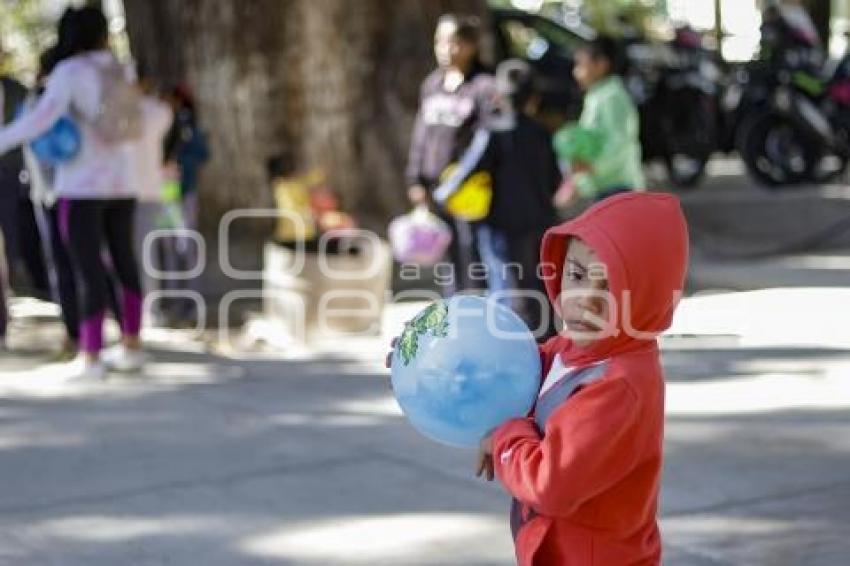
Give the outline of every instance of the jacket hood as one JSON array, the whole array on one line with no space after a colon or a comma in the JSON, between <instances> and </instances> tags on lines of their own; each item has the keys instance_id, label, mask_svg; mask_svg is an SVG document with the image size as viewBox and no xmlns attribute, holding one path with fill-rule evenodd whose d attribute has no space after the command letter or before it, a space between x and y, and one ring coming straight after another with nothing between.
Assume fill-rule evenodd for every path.
<instances>
[{"instance_id":1,"label":"jacket hood","mask_svg":"<svg viewBox=\"0 0 850 566\"><path fill-rule=\"evenodd\" d=\"M569 239L576 237L584 241L606 265L610 297L610 336L602 338L585 348L573 345L569 338L560 335L555 339L563 341L557 348L565 362L576 364L595 361L644 347L670 326L674 312L683 291L687 268L689 247L687 225L678 199L670 194L629 192L610 197L593 206L577 218L552 228L545 233L541 248L542 273L549 298L559 315L562 272Z\"/></svg>"}]
</instances>

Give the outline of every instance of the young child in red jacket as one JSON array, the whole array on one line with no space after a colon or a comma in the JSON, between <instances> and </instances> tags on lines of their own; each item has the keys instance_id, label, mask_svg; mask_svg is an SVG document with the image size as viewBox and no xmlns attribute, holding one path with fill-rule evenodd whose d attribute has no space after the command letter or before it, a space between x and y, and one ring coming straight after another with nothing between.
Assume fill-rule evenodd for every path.
<instances>
[{"instance_id":1,"label":"young child in red jacket","mask_svg":"<svg viewBox=\"0 0 850 566\"><path fill-rule=\"evenodd\" d=\"M655 193L630 193L614 196L599 203L574 220L548 230L541 247L541 260L548 296L566 325L563 332L540 347L544 379L533 413L527 418L513 419L500 426L482 441L478 473L492 479L494 474L513 497L510 523L520 566L616 566L661 564L661 541L656 520L661 473L664 408L664 383L656 337L669 326L684 285L688 254L688 238L685 220L676 197Z\"/></svg>"}]
</instances>

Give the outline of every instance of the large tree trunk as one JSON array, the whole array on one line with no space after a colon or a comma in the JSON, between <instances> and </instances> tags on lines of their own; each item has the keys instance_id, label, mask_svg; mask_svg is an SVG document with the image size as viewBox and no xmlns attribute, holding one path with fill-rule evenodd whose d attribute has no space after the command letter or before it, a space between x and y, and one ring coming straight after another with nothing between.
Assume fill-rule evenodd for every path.
<instances>
[{"instance_id":1,"label":"large tree trunk","mask_svg":"<svg viewBox=\"0 0 850 566\"><path fill-rule=\"evenodd\" d=\"M146 65L153 76L172 84L186 82L196 96L201 124L208 132L213 159L203 171L200 190L203 225L212 230L223 212L236 208L267 207L270 203L264 169L265 158L279 150L285 139L285 120L281 107L284 10L290 3L277 0L254 0L247 2L200 0L126 0L125 5L132 52Z\"/></svg>"},{"instance_id":2,"label":"large tree trunk","mask_svg":"<svg viewBox=\"0 0 850 566\"><path fill-rule=\"evenodd\" d=\"M417 105L420 82L433 66L432 43L433 29L439 16L446 11L484 14L484 2L480 0L435 1L431 0L374 0L357 2L356 7L349 2L334 0L315 1L297 0L296 12L287 29L288 60L293 62L287 82L289 98L287 114L292 120L289 132L303 165L323 167L330 175L332 185L340 191L347 206L357 213L363 223L375 226L405 206L403 173L410 134Z\"/></svg>"},{"instance_id":3,"label":"large tree trunk","mask_svg":"<svg viewBox=\"0 0 850 566\"><path fill-rule=\"evenodd\" d=\"M197 95L202 123L209 133L213 159L202 175L201 194L205 223L209 230L226 210L271 205L264 169L265 160L285 147L292 151L300 168L322 167L347 208L357 214L363 224L381 229L386 219L403 208L403 168L421 80L433 65L431 45L434 26L440 14L449 10L485 15L485 0L250 0L124 0L132 51L154 74L171 83L185 79Z\"/></svg>"}]
</instances>

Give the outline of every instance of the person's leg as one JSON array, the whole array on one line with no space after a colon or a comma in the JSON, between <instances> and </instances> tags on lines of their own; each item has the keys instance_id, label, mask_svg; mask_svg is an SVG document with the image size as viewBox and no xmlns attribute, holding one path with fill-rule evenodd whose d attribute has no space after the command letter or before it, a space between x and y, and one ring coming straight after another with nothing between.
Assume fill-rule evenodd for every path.
<instances>
[{"instance_id":1,"label":"person's leg","mask_svg":"<svg viewBox=\"0 0 850 566\"><path fill-rule=\"evenodd\" d=\"M160 244L161 259L164 271L169 275L161 281L162 288L171 291L178 291L184 288L184 281L180 279L174 278L170 275L184 270L181 249L183 248L180 236L172 235L161 239ZM168 325L176 325L182 317L181 310L181 300L177 297L169 297L163 301L163 310L167 313Z\"/></svg>"},{"instance_id":2,"label":"person's leg","mask_svg":"<svg viewBox=\"0 0 850 566\"><path fill-rule=\"evenodd\" d=\"M103 322L106 308L108 288L107 278L101 254L103 238L103 214L104 202L99 200L61 199L58 204L59 226L72 263L79 299L80 311L79 346L89 364L98 363L103 345Z\"/></svg>"},{"instance_id":3,"label":"person's leg","mask_svg":"<svg viewBox=\"0 0 850 566\"><path fill-rule=\"evenodd\" d=\"M137 351L141 346L139 337L142 317L142 296L140 279L133 242L133 228L135 207L136 203L134 199L108 200L104 213L104 227L105 237L115 274L121 284L121 325L124 347Z\"/></svg>"},{"instance_id":4,"label":"person's leg","mask_svg":"<svg viewBox=\"0 0 850 566\"><path fill-rule=\"evenodd\" d=\"M171 274L182 270L181 257L181 251L185 249L185 245L182 241L182 235L178 235L175 231L183 229L181 220L182 210L176 203L167 203L163 205L163 212L167 217L170 232L168 236L162 238L160 244L161 263L163 271L168 275L161 283L162 287L170 290L179 289L179 282L170 277Z\"/></svg>"},{"instance_id":5,"label":"person's leg","mask_svg":"<svg viewBox=\"0 0 850 566\"><path fill-rule=\"evenodd\" d=\"M455 237L454 246L449 248L453 255L452 260L455 270L455 276L457 291L465 291L480 287L472 278L471 269L476 260L475 239L475 235L472 226L468 222L457 219L452 219Z\"/></svg>"},{"instance_id":6,"label":"person's leg","mask_svg":"<svg viewBox=\"0 0 850 566\"><path fill-rule=\"evenodd\" d=\"M162 271L163 267L160 249L162 245L162 238L157 238L147 250L144 242L151 233L157 229L157 222L162 210L162 203L156 202L146 202L138 201L135 208L134 239L134 249L136 256L142 292L143 301L151 293L162 289L162 281L154 275L156 270ZM146 320L146 324L157 323L153 321L162 319L162 299L152 305L151 317Z\"/></svg>"},{"instance_id":7,"label":"person's leg","mask_svg":"<svg viewBox=\"0 0 850 566\"><path fill-rule=\"evenodd\" d=\"M6 345L6 339L8 319L6 286L7 288L7 270L5 248L5 242L2 230L0 230L0 350L5 349Z\"/></svg>"},{"instance_id":8,"label":"person's leg","mask_svg":"<svg viewBox=\"0 0 850 566\"><path fill-rule=\"evenodd\" d=\"M8 291L13 279L13 271L19 255L18 250L18 188L4 171L0 167L0 228L4 243L4 255L5 279Z\"/></svg>"},{"instance_id":9,"label":"person's leg","mask_svg":"<svg viewBox=\"0 0 850 566\"><path fill-rule=\"evenodd\" d=\"M518 289L529 296L524 297L516 307L518 313L533 331L539 331L538 340L547 339L555 334L554 315L543 281L539 276L538 272L540 249L544 230L513 236L508 239L509 254L511 262L516 263L520 266L520 276L518 280Z\"/></svg>"},{"instance_id":10,"label":"person's leg","mask_svg":"<svg viewBox=\"0 0 850 566\"><path fill-rule=\"evenodd\" d=\"M182 200L183 218L186 227L191 230L197 230L198 220L198 192L192 192L187 194L183 195Z\"/></svg>"},{"instance_id":11,"label":"person's leg","mask_svg":"<svg viewBox=\"0 0 850 566\"><path fill-rule=\"evenodd\" d=\"M43 257L49 293L48 294L49 300L57 304L59 303L58 284L51 242L50 211L50 207L43 203L33 203L34 217L38 234L42 257Z\"/></svg>"},{"instance_id":12,"label":"person's leg","mask_svg":"<svg viewBox=\"0 0 850 566\"><path fill-rule=\"evenodd\" d=\"M39 299L46 299L50 297L50 286L42 242L35 214L36 214L32 201L27 197L21 197L18 202L18 222L20 254L28 275L32 294Z\"/></svg>"},{"instance_id":13,"label":"person's leg","mask_svg":"<svg viewBox=\"0 0 850 566\"><path fill-rule=\"evenodd\" d=\"M104 272L106 276L107 300L108 310L112 312L115 320L120 323L123 317L122 313L123 309L121 302L121 285L116 273L107 247L105 245L101 250L101 260L104 266Z\"/></svg>"},{"instance_id":14,"label":"person's leg","mask_svg":"<svg viewBox=\"0 0 850 566\"><path fill-rule=\"evenodd\" d=\"M196 241L188 236L180 237L180 243L178 247L180 270L187 271L198 264L200 250ZM183 196L182 209L184 226L187 230L196 231L198 223L198 193L195 191ZM184 297L179 303L177 314L179 323L184 324L196 320L198 316L196 302ZM195 280L178 280L178 288L182 290L194 290L196 287Z\"/></svg>"},{"instance_id":15,"label":"person's leg","mask_svg":"<svg viewBox=\"0 0 850 566\"><path fill-rule=\"evenodd\" d=\"M153 269L163 269L159 264L155 248L152 248L146 256L144 243L146 238L156 229L156 220L161 211L162 203L150 202L137 202L135 212L134 233L134 251L136 255L141 283L143 296L159 288L159 282L153 275Z\"/></svg>"},{"instance_id":16,"label":"person's leg","mask_svg":"<svg viewBox=\"0 0 850 566\"><path fill-rule=\"evenodd\" d=\"M438 209L436 213L448 226L451 231L451 239L444 260L440 263L450 266L452 270L451 277L444 270L439 273L435 272L435 275L439 275L440 283L440 292L444 298L450 297L462 289L459 280L458 266L456 258L459 256L459 238L454 219L442 211Z\"/></svg>"},{"instance_id":17,"label":"person's leg","mask_svg":"<svg viewBox=\"0 0 850 566\"><path fill-rule=\"evenodd\" d=\"M516 287L513 275L507 266L510 261L507 238L502 232L485 223L480 223L475 227L479 254L487 270L487 287L490 293L502 293L500 302L506 306L511 306L514 301L503 293Z\"/></svg>"},{"instance_id":18,"label":"person's leg","mask_svg":"<svg viewBox=\"0 0 850 566\"><path fill-rule=\"evenodd\" d=\"M79 307L76 282L69 252L62 239L59 226L59 204L46 209L51 253L56 278L57 296L63 322L65 326L68 338L68 348L75 350L79 339Z\"/></svg>"},{"instance_id":19,"label":"person's leg","mask_svg":"<svg viewBox=\"0 0 850 566\"><path fill-rule=\"evenodd\" d=\"M166 238L162 241L163 246L164 264L168 273L180 274L186 271L196 264L198 250L195 240L184 233L176 233L172 237ZM170 322L177 327L184 326L196 317L195 306L194 302L185 297L173 297L168 300ZM187 195L187 199L181 203L170 203L166 204L172 226L175 230L189 231L186 214L195 215L194 195ZM181 292L190 289L189 281L179 276L167 278L163 283L169 290ZM196 224L191 218L192 226Z\"/></svg>"}]
</instances>

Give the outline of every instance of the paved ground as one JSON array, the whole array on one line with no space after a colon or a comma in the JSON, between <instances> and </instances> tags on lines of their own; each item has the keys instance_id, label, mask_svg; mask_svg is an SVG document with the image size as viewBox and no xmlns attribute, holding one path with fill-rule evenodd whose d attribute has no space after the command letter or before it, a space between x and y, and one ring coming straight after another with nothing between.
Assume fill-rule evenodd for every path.
<instances>
[{"instance_id":1,"label":"paved ground","mask_svg":"<svg viewBox=\"0 0 850 566\"><path fill-rule=\"evenodd\" d=\"M418 436L400 415L391 396L382 362L387 337L328 341L311 351L265 352L257 348L226 347L206 335L193 340L187 332L148 332L153 360L142 375L116 377L98 388L63 385L69 367L48 362L60 339L54 312L43 304L17 300L11 352L0 356L0 565L208 565L332 564L505 565L514 563L505 514L508 499L498 486L473 479L470 453L441 447ZM768 291L688 298L664 344L668 405L662 511L666 564L677 566L844 566L850 552L850 334L845 320L850 308L849 254L840 249L755 261L694 257L694 289L787 287ZM718 198L734 208L740 191L751 191L731 162L717 161L707 185L688 199ZM385 333L389 336L417 305L396 305L388 314Z\"/></svg>"},{"instance_id":2,"label":"paved ground","mask_svg":"<svg viewBox=\"0 0 850 566\"><path fill-rule=\"evenodd\" d=\"M507 499L497 486L476 481L471 474L472 454L435 445L414 433L396 410L381 363L384 338L328 342L313 353L288 356L220 350L177 333L150 334L154 359L143 375L113 379L103 386L84 388L61 384L64 367L44 363L57 338L58 327L40 304L17 303L15 351L0 360L0 565L59 565L474 564L511 565L512 553L505 515ZM663 512L667 564L687 566L754 565L844 565L850 553L850 333L829 325L831 315L850 312L850 296L842 289L708 297L688 301L664 347L669 386ZM388 333L416 307L408 305L391 309ZM792 333L764 332L773 322L767 313L781 314ZM812 313L798 306L820 301L833 307Z\"/></svg>"},{"instance_id":3,"label":"paved ground","mask_svg":"<svg viewBox=\"0 0 850 566\"><path fill-rule=\"evenodd\" d=\"M692 289L725 289L744 290L783 286L841 287L850 284L850 187L848 181L820 186L800 186L771 190L753 185L742 173L742 163L728 159L714 159L710 165L710 175L698 189L680 194L689 222L693 246L688 286Z\"/></svg>"}]
</instances>

